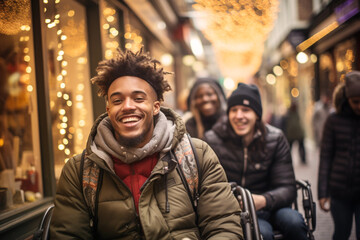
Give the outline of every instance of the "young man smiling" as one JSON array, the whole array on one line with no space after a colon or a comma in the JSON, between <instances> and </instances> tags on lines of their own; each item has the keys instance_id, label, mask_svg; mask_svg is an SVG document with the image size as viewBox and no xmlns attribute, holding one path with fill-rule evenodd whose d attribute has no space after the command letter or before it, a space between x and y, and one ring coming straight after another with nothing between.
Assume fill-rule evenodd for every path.
<instances>
[{"instance_id":1,"label":"young man smiling","mask_svg":"<svg viewBox=\"0 0 360 240\"><path fill-rule=\"evenodd\" d=\"M239 205L231 191L224 172L215 154L205 142L197 139L192 139L193 149L180 116L171 109L160 107L164 92L170 90L170 86L164 78L165 72L158 66L158 62L141 51L135 53L130 51L120 52L117 58L101 62L98 67L98 75L91 80L99 87L99 95L105 97L107 101L106 113L102 115L96 120L88 140L84 160L78 155L68 161L65 166L59 181L55 202L55 207L50 229L51 239L185 239L242 239ZM199 171L198 178L191 179L198 183L198 195L197 206L193 206L191 198L187 189L193 182L184 183L181 178L179 161L189 161L189 171ZM88 163L91 167L84 167L84 172L89 171L89 175L81 181L81 161ZM84 187L84 180L90 179L90 188ZM88 201L88 195L96 201ZM196 166L195 154L199 160Z\"/></svg>"},{"instance_id":2,"label":"young man smiling","mask_svg":"<svg viewBox=\"0 0 360 240\"><path fill-rule=\"evenodd\" d=\"M266 125L261 121L262 113L262 108L260 94L256 85L239 83L237 89L233 91L228 100L227 115L220 119L211 130L205 133L205 140L215 151L223 167L230 182L235 182L239 185L248 189L251 191L258 217L260 231L264 240L273 239L273 227L280 230L284 235L286 239L307 239L307 228L301 215L296 211L290 208L291 204L296 199L296 192L295 179L289 145L282 131L270 125Z\"/></svg>"}]
</instances>

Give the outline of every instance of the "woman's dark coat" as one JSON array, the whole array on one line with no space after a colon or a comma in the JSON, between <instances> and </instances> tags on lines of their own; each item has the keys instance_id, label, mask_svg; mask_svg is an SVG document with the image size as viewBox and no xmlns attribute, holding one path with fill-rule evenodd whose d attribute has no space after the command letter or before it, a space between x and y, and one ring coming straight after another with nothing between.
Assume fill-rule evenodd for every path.
<instances>
[{"instance_id":1,"label":"woman's dark coat","mask_svg":"<svg viewBox=\"0 0 360 240\"><path fill-rule=\"evenodd\" d=\"M344 85L339 85L334 92L334 101L336 112L329 115L325 123L322 139L320 157L318 185L318 195L319 199L328 197L351 200L360 201L360 116L355 114L351 108L344 94Z\"/></svg>"}]
</instances>

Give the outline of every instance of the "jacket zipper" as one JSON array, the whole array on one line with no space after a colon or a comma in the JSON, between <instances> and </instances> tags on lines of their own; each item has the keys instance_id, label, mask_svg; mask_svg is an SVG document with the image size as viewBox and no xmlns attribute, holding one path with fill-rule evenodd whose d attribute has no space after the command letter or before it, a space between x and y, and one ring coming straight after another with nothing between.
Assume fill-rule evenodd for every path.
<instances>
[{"instance_id":1,"label":"jacket zipper","mask_svg":"<svg viewBox=\"0 0 360 240\"><path fill-rule=\"evenodd\" d=\"M241 182L241 186L244 187L245 187L245 175L247 166L248 158L248 150L246 146L244 149L244 164L242 177Z\"/></svg>"}]
</instances>

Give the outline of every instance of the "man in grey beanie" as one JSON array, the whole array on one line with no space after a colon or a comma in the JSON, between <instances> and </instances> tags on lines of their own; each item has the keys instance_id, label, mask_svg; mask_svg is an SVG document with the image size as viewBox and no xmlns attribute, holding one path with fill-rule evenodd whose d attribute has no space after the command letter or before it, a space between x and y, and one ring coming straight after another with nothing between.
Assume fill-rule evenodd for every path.
<instances>
[{"instance_id":1,"label":"man in grey beanie","mask_svg":"<svg viewBox=\"0 0 360 240\"><path fill-rule=\"evenodd\" d=\"M325 123L322 139L320 155L320 161L318 183L318 196L321 209L326 212L330 211L334 221L334 230L333 239L348 239L350 235L354 214L356 221L356 231L357 239L360 239L360 199L360 71L353 71L345 75L345 83L340 83L334 90L333 96L336 112L329 115Z\"/></svg>"},{"instance_id":2,"label":"man in grey beanie","mask_svg":"<svg viewBox=\"0 0 360 240\"><path fill-rule=\"evenodd\" d=\"M262 107L259 89L256 85L250 84L239 83L238 87L232 93L228 99L227 104L227 114L223 117L213 126L212 130L205 132L205 140L211 146L219 158L228 178L229 182L235 182L239 185L251 191L258 217L260 232L264 240L273 239L273 228L278 229L283 233L286 239L307 239L307 228L301 215L296 211L290 208L291 204L296 199L296 192L295 179L289 145L282 131L261 121L262 115Z\"/></svg>"}]
</instances>

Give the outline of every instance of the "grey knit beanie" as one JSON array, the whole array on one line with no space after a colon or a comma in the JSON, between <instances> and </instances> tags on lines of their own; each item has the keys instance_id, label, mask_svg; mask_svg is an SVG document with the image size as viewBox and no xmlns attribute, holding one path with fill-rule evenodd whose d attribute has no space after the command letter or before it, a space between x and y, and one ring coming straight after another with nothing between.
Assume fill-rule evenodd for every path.
<instances>
[{"instance_id":1,"label":"grey knit beanie","mask_svg":"<svg viewBox=\"0 0 360 240\"><path fill-rule=\"evenodd\" d=\"M355 97L359 97L360 95L360 71L354 71L347 73L345 76L345 94L347 98Z\"/></svg>"}]
</instances>

